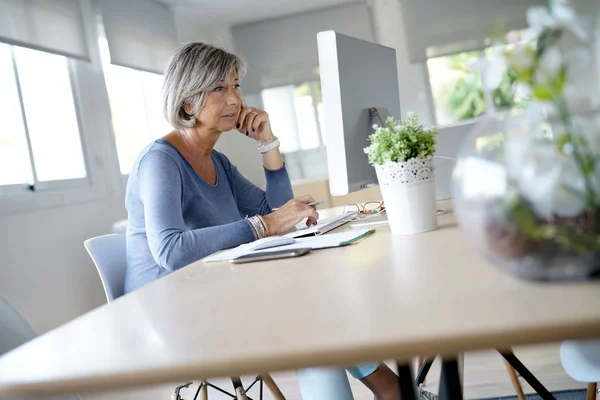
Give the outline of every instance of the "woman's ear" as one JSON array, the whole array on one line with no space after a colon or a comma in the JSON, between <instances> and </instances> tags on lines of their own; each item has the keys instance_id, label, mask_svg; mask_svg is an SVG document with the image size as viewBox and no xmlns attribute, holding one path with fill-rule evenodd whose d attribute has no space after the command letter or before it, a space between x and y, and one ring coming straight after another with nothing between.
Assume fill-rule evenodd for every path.
<instances>
[{"instance_id":1,"label":"woman's ear","mask_svg":"<svg viewBox=\"0 0 600 400\"><path fill-rule=\"evenodd\" d=\"M184 103L182 106L183 110L185 111L187 115L193 115L193 107L188 103Z\"/></svg>"}]
</instances>

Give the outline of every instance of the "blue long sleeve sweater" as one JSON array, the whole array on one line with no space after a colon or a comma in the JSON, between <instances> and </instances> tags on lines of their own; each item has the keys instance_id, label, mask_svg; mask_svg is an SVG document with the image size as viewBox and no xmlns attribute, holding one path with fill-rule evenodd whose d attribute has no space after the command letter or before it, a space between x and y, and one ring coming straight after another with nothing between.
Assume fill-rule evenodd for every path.
<instances>
[{"instance_id":1,"label":"blue long sleeve sweater","mask_svg":"<svg viewBox=\"0 0 600 400\"><path fill-rule=\"evenodd\" d=\"M217 183L213 186L203 180L179 152L167 141L159 139L143 150L133 166L128 182L125 201L128 214L127 238L127 269L125 283L125 293L129 292L219 250L237 246L254 240L254 234L245 216L269 214L273 208L280 207L293 197L290 181L285 167L274 171L265 169L266 183L266 192L248 181L223 154L213 150L211 155L217 171Z\"/></svg>"}]
</instances>

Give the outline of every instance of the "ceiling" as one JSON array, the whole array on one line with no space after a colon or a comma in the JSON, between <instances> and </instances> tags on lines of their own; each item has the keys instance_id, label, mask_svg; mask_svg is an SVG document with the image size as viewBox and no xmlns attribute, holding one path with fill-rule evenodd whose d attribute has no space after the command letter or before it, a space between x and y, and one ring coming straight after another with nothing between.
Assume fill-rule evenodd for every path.
<instances>
[{"instance_id":1,"label":"ceiling","mask_svg":"<svg viewBox=\"0 0 600 400\"><path fill-rule=\"evenodd\" d=\"M162 3L172 6L175 12L187 15L194 18L197 18L199 22L204 22L212 24L221 24L233 25L263 20L303 12L320 9L342 4L356 3L356 0L158 0Z\"/></svg>"}]
</instances>

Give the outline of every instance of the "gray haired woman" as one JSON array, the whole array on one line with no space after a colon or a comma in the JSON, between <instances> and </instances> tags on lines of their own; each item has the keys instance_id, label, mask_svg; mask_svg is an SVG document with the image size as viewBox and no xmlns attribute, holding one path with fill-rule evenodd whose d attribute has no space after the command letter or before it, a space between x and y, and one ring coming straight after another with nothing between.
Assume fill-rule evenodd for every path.
<instances>
[{"instance_id":1,"label":"gray haired woman","mask_svg":"<svg viewBox=\"0 0 600 400\"><path fill-rule=\"evenodd\" d=\"M224 50L204 43L189 43L176 51L167 70L163 87L165 116L174 129L142 150L131 171L126 192L126 206L128 213L127 242L127 265L125 291L129 292L215 252L265 237L284 233L306 218L308 225L315 224L318 218L316 210L306 204L314 200L309 196L294 199L288 174L278 148L279 141L272 131L266 111L246 106L239 82L245 72L245 62L238 57ZM266 191L261 190L244 177L224 154L213 149L222 133L235 130L255 140L262 159L266 181ZM300 372L301 389L306 399L351 399L352 395L343 369L309 369ZM372 364L355 367L349 371L369 386L380 399L398 398L397 380L394 374L385 365Z\"/></svg>"}]
</instances>

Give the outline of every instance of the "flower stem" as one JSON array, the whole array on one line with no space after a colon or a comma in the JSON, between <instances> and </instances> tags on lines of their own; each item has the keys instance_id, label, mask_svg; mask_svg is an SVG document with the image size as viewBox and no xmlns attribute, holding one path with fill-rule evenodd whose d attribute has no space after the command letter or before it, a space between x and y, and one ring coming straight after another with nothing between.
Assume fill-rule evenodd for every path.
<instances>
[{"instance_id":1,"label":"flower stem","mask_svg":"<svg viewBox=\"0 0 600 400\"><path fill-rule=\"evenodd\" d=\"M590 171L586 171L586 162L589 155L583 153L581 150L576 136L577 134L575 127L572 122L572 119L566 102L562 94L557 94L554 99L561 121L563 124L567 133L570 137L569 143L573 146L573 153L575 160L583 175L585 184L586 200L587 205L590 209L594 209L596 205L596 195L591 180Z\"/></svg>"}]
</instances>

